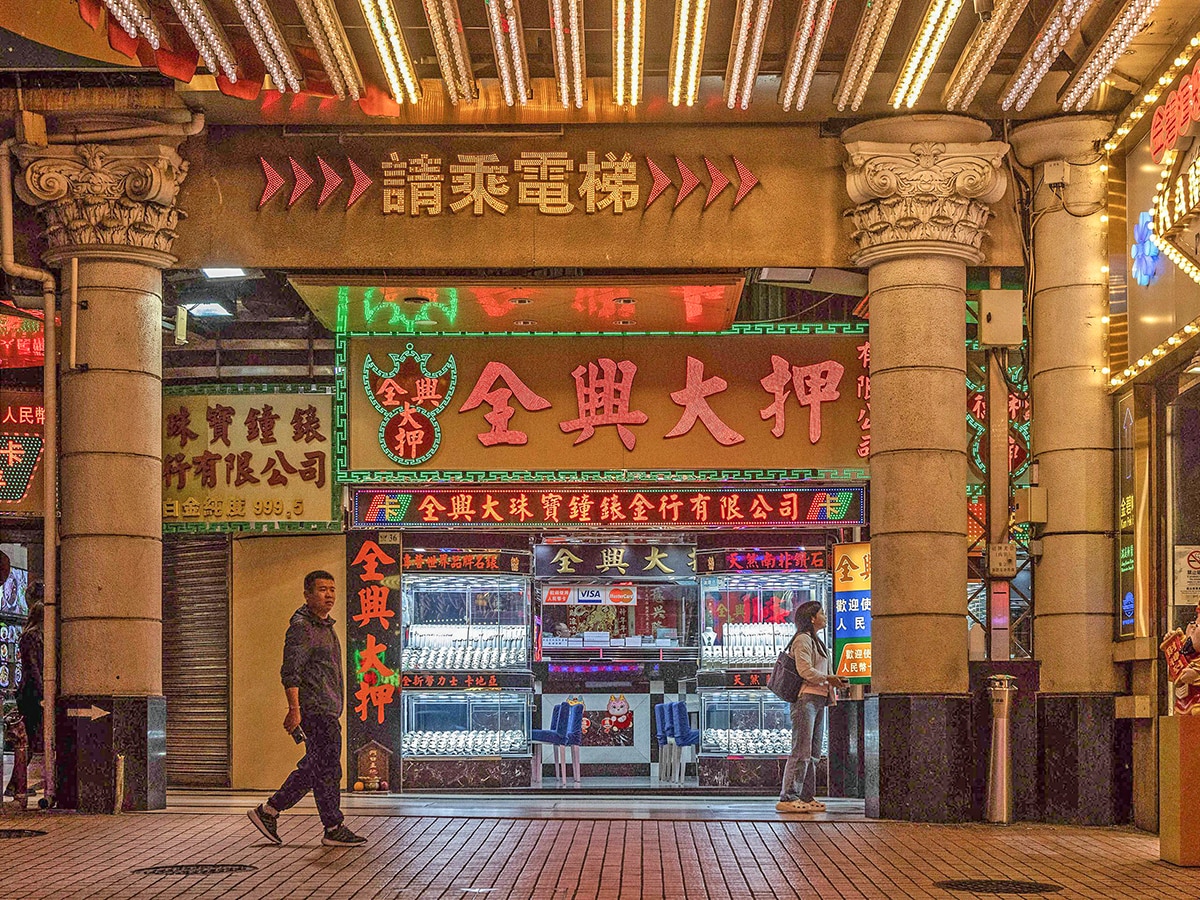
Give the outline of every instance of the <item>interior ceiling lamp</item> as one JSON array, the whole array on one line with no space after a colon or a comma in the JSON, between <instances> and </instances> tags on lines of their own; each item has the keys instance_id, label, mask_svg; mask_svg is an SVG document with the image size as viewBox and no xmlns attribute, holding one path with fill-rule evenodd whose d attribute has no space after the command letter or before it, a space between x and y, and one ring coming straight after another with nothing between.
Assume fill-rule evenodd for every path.
<instances>
[{"instance_id":1,"label":"interior ceiling lamp","mask_svg":"<svg viewBox=\"0 0 1200 900\"><path fill-rule=\"evenodd\" d=\"M340 99L345 99L348 94L352 100L359 100L363 92L363 80L341 21L331 0L295 0L307 31L318 53L322 66L329 77L332 87Z\"/></svg>"},{"instance_id":2,"label":"interior ceiling lamp","mask_svg":"<svg viewBox=\"0 0 1200 900\"><path fill-rule=\"evenodd\" d=\"M194 46L210 72L223 74L230 82L237 82L237 64L235 54L224 30L213 15L205 0L170 0L171 4Z\"/></svg>"},{"instance_id":3,"label":"interior ceiling lamp","mask_svg":"<svg viewBox=\"0 0 1200 900\"><path fill-rule=\"evenodd\" d=\"M669 69L669 100L674 107L683 103L692 107L697 97L701 73L701 67L709 10L709 0L676 0L675 27Z\"/></svg>"},{"instance_id":4,"label":"interior ceiling lamp","mask_svg":"<svg viewBox=\"0 0 1200 900\"><path fill-rule=\"evenodd\" d=\"M495 59L506 104L512 107L517 101L522 105L527 104L531 94L520 7L517 0L484 0Z\"/></svg>"},{"instance_id":5,"label":"interior ceiling lamp","mask_svg":"<svg viewBox=\"0 0 1200 900\"><path fill-rule=\"evenodd\" d=\"M804 108L814 75L821 56L830 21L836 4L836 0L802 0L781 81L778 100L786 111L794 108L798 111Z\"/></svg>"},{"instance_id":6,"label":"interior ceiling lamp","mask_svg":"<svg viewBox=\"0 0 1200 900\"><path fill-rule=\"evenodd\" d=\"M613 98L617 106L637 106L641 99L644 56L646 0L613 0L613 57L614 61Z\"/></svg>"},{"instance_id":7,"label":"interior ceiling lamp","mask_svg":"<svg viewBox=\"0 0 1200 900\"><path fill-rule=\"evenodd\" d=\"M1198 351L1192 358L1185 371L1189 374L1200 374L1200 351Z\"/></svg>"},{"instance_id":8,"label":"interior ceiling lamp","mask_svg":"<svg viewBox=\"0 0 1200 900\"><path fill-rule=\"evenodd\" d=\"M161 41L159 31L144 0L104 0L105 5L111 14L131 38L144 37L154 50L159 50Z\"/></svg>"},{"instance_id":9,"label":"interior ceiling lamp","mask_svg":"<svg viewBox=\"0 0 1200 900\"><path fill-rule=\"evenodd\" d=\"M943 99L948 109L965 110L970 106L1007 42L1017 22L1028 5L1028 0L997 0L994 10L988 19L979 23L958 62L943 94Z\"/></svg>"},{"instance_id":10,"label":"interior ceiling lamp","mask_svg":"<svg viewBox=\"0 0 1200 900\"><path fill-rule=\"evenodd\" d=\"M1102 39L1092 47L1088 56L1069 83L1062 101L1062 108L1066 111L1080 111L1089 103L1098 88L1111 72L1116 62L1125 52L1130 42L1144 27L1159 4L1159 0L1129 0L1113 19Z\"/></svg>"},{"instance_id":11,"label":"interior ceiling lamp","mask_svg":"<svg viewBox=\"0 0 1200 900\"><path fill-rule=\"evenodd\" d=\"M725 98L728 109L747 109L750 103L760 64L764 40L773 0L739 0L736 10L725 82Z\"/></svg>"},{"instance_id":12,"label":"interior ceiling lamp","mask_svg":"<svg viewBox=\"0 0 1200 900\"><path fill-rule=\"evenodd\" d=\"M548 0L551 30L551 41L558 94L564 108L569 108L572 104L577 108L582 108L586 95L585 86L586 70L582 0Z\"/></svg>"},{"instance_id":13,"label":"interior ceiling lamp","mask_svg":"<svg viewBox=\"0 0 1200 900\"><path fill-rule=\"evenodd\" d=\"M1078 28L1084 16L1093 5L1094 0L1058 0L1033 44L1026 52L1014 75L1010 80L1001 97L1001 105L1006 111L1014 108L1019 111L1024 109L1044 77Z\"/></svg>"},{"instance_id":14,"label":"interior ceiling lamp","mask_svg":"<svg viewBox=\"0 0 1200 900\"><path fill-rule=\"evenodd\" d=\"M461 16L457 0L423 0L423 6L430 29L439 66L451 104L456 106L460 99L473 101L477 96L477 92L470 55L462 29Z\"/></svg>"},{"instance_id":15,"label":"interior ceiling lamp","mask_svg":"<svg viewBox=\"0 0 1200 900\"><path fill-rule=\"evenodd\" d=\"M895 85L891 98L891 106L898 110L901 106L912 108L918 99L963 5L964 0L930 0L923 20L910 48L908 56Z\"/></svg>"},{"instance_id":16,"label":"interior ceiling lamp","mask_svg":"<svg viewBox=\"0 0 1200 900\"><path fill-rule=\"evenodd\" d=\"M295 57L283 37L278 24L266 0L234 0L234 5L276 89L282 92L289 90L298 93L302 88L300 70Z\"/></svg>"},{"instance_id":17,"label":"interior ceiling lamp","mask_svg":"<svg viewBox=\"0 0 1200 900\"><path fill-rule=\"evenodd\" d=\"M398 22L392 0L358 0L363 11L392 96L398 102L418 103L422 96L422 91L414 69L409 51Z\"/></svg>"},{"instance_id":18,"label":"interior ceiling lamp","mask_svg":"<svg viewBox=\"0 0 1200 900\"><path fill-rule=\"evenodd\" d=\"M902 0L874 0L866 5L848 55L836 93L836 104L839 111L844 111L848 105L853 110L858 110L865 96L870 80L874 74L901 4Z\"/></svg>"}]
</instances>

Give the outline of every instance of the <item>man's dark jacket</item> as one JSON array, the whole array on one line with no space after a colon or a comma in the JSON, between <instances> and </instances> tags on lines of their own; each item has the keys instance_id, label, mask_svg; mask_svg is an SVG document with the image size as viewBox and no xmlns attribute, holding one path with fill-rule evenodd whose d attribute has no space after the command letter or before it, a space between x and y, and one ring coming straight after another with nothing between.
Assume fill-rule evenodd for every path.
<instances>
[{"instance_id":1,"label":"man's dark jacket","mask_svg":"<svg viewBox=\"0 0 1200 900\"><path fill-rule=\"evenodd\" d=\"M305 606L300 607L292 616L285 639L281 677L284 688L298 687L301 714L339 716L343 708L344 684L342 653L332 618L319 619Z\"/></svg>"}]
</instances>

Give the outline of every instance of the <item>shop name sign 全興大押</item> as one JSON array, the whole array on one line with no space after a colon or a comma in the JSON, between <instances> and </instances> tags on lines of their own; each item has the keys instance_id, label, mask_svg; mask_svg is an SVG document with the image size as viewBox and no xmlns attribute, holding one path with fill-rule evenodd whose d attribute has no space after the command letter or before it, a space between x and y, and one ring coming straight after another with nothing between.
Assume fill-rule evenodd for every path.
<instances>
[{"instance_id":1,"label":"shop name sign \u5168\u8208\u5927\u62bc","mask_svg":"<svg viewBox=\"0 0 1200 900\"><path fill-rule=\"evenodd\" d=\"M353 491L352 528L365 529L417 527L446 527L458 529L575 529L640 530L650 527L688 529L711 528L768 529L865 525L865 487L858 485L801 486L784 483L738 487L686 485L630 487L596 484L541 484L474 486L415 486L408 488L363 488Z\"/></svg>"},{"instance_id":2,"label":"shop name sign \u5168\u8208\u5927\u62bc","mask_svg":"<svg viewBox=\"0 0 1200 900\"><path fill-rule=\"evenodd\" d=\"M729 188L732 209L740 205L761 180L735 156L719 162L701 155L702 164L685 162L680 156L662 157L664 165L632 151L588 150L574 154L566 150L524 151L503 160L497 152L389 152L378 165L381 214L425 218L447 215L502 216L524 209L543 216L616 215L651 206L671 189L676 208L694 193L703 198L702 213ZM316 156L314 164L289 155L286 164L260 156L264 186L257 208L264 208L277 195L286 196L288 211L307 195L319 210L345 189L346 210L374 191L375 181L357 161L346 156L344 168L331 157ZM291 190L284 193L290 174ZM730 177L721 165L733 170Z\"/></svg>"},{"instance_id":3,"label":"shop name sign \u5168\u8208\u5927\u62bc","mask_svg":"<svg viewBox=\"0 0 1200 900\"><path fill-rule=\"evenodd\" d=\"M599 581L660 581L665 578L693 578L696 573L694 546L679 544L569 544L536 544L533 556L533 571L536 578L593 578ZM580 587L575 596L581 599L566 600L559 596L551 602L625 605L636 602L632 592L610 596L596 586Z\"/></svg>"},{"instance_id":4,"label":"shop name sign \u5168\u8208\u5927\u62bc","mask_svg":"<svg viewBox=\"0 0 1200 900\"><path fill-rule=\"evenodd\" d=\"M1200 122L1200 61L1190 73L1184 75L1178 88L1170 92L1154 110L1150 134L1150 145L1152 157L1155 163L1159 163L1168 151L1174 149L1180 137L1188 133L1193 122Z\"/></svg>"}]
</instances>

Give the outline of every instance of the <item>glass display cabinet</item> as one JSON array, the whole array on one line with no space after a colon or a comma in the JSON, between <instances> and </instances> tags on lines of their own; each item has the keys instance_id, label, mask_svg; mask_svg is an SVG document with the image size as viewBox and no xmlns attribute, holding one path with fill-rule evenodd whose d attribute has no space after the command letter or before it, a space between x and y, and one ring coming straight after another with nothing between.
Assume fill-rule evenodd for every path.
<instances>
[{"instance_id":1,"label":"glass display cabinet","mask_svg":"<svg viewBox=\"0 0 1200 900\"><path fill-rule=\"evenodd\" d=\"M600 651L601 655L628 658L667 655L672 658L695 655L696 583L681 582L603 586L577 586L566 584L539 584L541 607L541 647L544 658L570 657L572 651Z\"/></svg>"},{"instance_id":2,"label":"glass display cabinet","mask_svg":"<svg viewBox=\"0 0 1200 900\"><path fill-rule=\"evenodd\" d=\"M528 671L530 667L529 638L530 581L524 576L499 575L405 574L402 579L401 619L403 636L401 666L402 671Z\"/></svg>"},{"instance_id":3,"label":"glass display cabinet","mask_svg":"<svg viewBox=\"0 0 1200 900\"><path fill-rule=\"evenodd\" d=\"M825 601L828 614L828 572L734 573L701 578L700 665L702 670L770 669L794 633L793 613L798 606L811 600Z\"/></svg>"},{"instance_id":4,"label":"glass display cabinet","mask_svg":"<svg viewBox=\"0 0 1200 900\"><path fill-rule=\"evenodd\" d=\"M506 690L502 691L407 691L403 693L402 757L529 756L532 696L530 691Z\"/></svg>"},{"instance_id":5,"label":"glass display cabinet","mask_svg":"<svg viewBox=\"0 0 1200 900\"><path fill-rule=\"evenodd\" d=\"M705 756L771 756L788 755L791 747L790 705L767 691L745 691L719 690L700 693L700 712L701 732L700 755Z\"/></svg>"}]
</instances>

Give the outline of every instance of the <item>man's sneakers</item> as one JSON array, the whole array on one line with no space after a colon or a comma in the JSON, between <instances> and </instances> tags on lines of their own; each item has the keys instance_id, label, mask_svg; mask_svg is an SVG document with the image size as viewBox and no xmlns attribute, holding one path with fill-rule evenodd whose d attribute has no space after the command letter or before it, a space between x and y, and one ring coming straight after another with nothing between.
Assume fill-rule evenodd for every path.
<instances>
[{"instance_id":1,"label":"man's sneakers","mask_svg":"<svg viewBox=\"0 0 1200 900\"><path fill-rule=\"evenodd\" d=\"M367 843L367 839L356 834L343 824L340 824L334 828L326 829L321 843L326 846L349 847L362 845Z\"/></svg>"},{"instance_id":2,"label":"man's sneakers","mask_svg":"<svg viewBox=\"0 0 1200 900\"><path fill-rule=\"evenodd\" d=\"M278 815L272 815L265 810L263 806L259 806L247 812L248 817L258 830L269 840L276 844L283 844L277 829Z\"/></svg>"}]
</instances>

